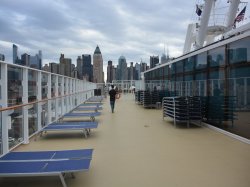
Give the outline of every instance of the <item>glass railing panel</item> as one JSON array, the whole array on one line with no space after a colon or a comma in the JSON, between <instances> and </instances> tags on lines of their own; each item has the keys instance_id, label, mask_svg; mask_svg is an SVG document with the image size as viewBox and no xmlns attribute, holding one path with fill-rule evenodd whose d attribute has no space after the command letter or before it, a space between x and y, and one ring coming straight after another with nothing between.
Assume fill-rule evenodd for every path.
<instances>
[{"instance_id":1,"label":"glass railing panel","mask_svg":"<svg viewBox=\"0 0 250 187\"><path fill-rule=\"evenodd\" d=\"M38 116L37 109L38 104L37 103L35 104L28 105L28 122L29 136L33 135L36 131L37 133L38 127Z\"/></svg>"},{"instance_id":2,"label":"glass railing panel","mask_svg":"<svg viewBox=\"0 0 250 187\"><path fill-rule=\"evenodd\" d=\"M37 86L37 71L33 70L28 70L28 102L32 102L37 100L37 89L38 91Z\"/></svg>"},{"instance_id":3,"label":"glass railing panel","mask_svg":"<svg viewBox=\"0 0 250 187\"><path fill-rule=\"evenodd\" d=\"M9 141L9 147L10 149L18 144L24 140L24 134L23 111L23 107L20 107L13 109L11 114L9 116L11 119L11 125L10 123L8 129Z\"/></svg>"},{"instance_id":4,"label":"glass railing panel","mask_svg":"<svg viewBox=\"0 0 250 187\"><path fill-rule=\"evenodd\" d=\"M47 125L48 123L48 111L47 113L48 109L48 102L46 101L44 102L42 102L42 106L41 119L41 126L43 127Z\"/></svg>"},{"instance_id":5,"label":"glass railing panel","mask_svg":"<svg viewBox=\"0 0 250 187\"><path fill-rule=\"evenodd\" d=\"M52 122L56 120L56 99L52 99L54 100L51 100L51 120Z\"/></svg>"},{"instance_id":6,"label":"glass railing panel","mask_svg":"<svg viewBox=\"0 0 250 187\"><path fill-rule=\"evenodd\" d=\"M8 101L8 106L13 106L18 105L23 103L22 99L23 95L22 90L23 92L22 79L22 74L23 72L21 68L12 66L8 66Z\"/></svg>"},{"instance_id":7,"label":"glass railing panel","mask_svg":"<svg viewBox=\"0 0 250 187\"><path fill-rule=\"evenodd\" d=\"M48 90L48 74L44 73L42 73L42 79L41 86L42 90L41 88L42 92L42 99L46 99L47 98Z\"/></svg>"}]
</instances>

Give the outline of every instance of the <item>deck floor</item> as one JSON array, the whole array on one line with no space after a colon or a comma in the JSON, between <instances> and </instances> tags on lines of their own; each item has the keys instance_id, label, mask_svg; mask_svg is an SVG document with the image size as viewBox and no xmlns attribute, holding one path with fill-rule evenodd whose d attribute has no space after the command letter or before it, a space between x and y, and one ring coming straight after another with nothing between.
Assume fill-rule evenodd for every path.
<instances>
[{"instance_id":1,"label":"deck floor","mask_svg":"<svg viewBox=\"0 0 250 187\"><path fill-rule=\"evenodd\" d=\"M174 126L171 120L166 119L162 120L162 110L152 109L144 109L142 106L135 104L132 94L123 95L116 103L115 113L111 114L108 99L105 99L101 116L96 118L99 123L99 128L93 130L91 135L87 140L83 137L82 133L78 132L65 133L61 132L50 132L36 141L31 140L29 144L18 147L17 151L74 149L83 148L94 148L93 158L89 172L78 172L75 179L66 179L67 187L160 187L164 186L175 187L250 187L250 145L244 143L204 127L200 127L192 126L188 128L184 125ZM4 178L0 179L0 186L5 187L63 187L58 177L28 177L26 178Z\"/></svg>"}]
</instances>

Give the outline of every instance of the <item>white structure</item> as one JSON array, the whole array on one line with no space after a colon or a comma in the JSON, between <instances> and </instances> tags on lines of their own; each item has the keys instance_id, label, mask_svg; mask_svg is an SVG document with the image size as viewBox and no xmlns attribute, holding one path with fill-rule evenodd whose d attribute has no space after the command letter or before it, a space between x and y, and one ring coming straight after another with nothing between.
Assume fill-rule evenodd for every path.
<instances>
[{"instance_id":1,"label":"white structure","mask_svg":"<svg viewBox=\"0 0 250 187\"><path fill-rule=\"evenodd\" d=\"M214 12L216 0L205 0L204 5L200 5L197 7L201 7L202 11L199 23L193 23L188 25L188 27L184 46L183 50L183 54L189 53L190 52L194 49L198 49L202 47L211 43L215 42L215 38L219 36L219 35L223 35L223 39L230 36L229 34L224 34L227 32L231 32L233 27L234 27L236 14L237 14L238 7L240 3L240 0L229 0L228 3L230 3L229 7L225 16L226 18L226 23L224 24L219 23L215 22L214 23L213 25L209 25L212 10ZM235 29L233 30L235 31L239 28Z\"/></svg>"}]
</instances>

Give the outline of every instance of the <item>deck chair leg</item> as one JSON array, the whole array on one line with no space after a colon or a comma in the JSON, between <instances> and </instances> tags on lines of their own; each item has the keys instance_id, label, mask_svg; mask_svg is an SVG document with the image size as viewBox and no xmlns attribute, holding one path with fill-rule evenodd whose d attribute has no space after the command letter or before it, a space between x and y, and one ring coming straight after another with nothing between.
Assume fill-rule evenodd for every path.
<instances>
[{"instance_id":1,"label":"deck chair leg","mask_svg":"<svg viewBox=\"0 0 250 187\"><path fill-rule=\"evenodd\" d=\"M83 132L84 135L87 140L87 136L86 129L84 129Z\"/></svg>"},{"instance_id":2,"label":"deck chair leg","mask_svg":"<svg viewBox=\"0 0 250 187\"><path fill-rule=\"evenodd\" d=\"M85 129L88 136L89 134L90 136L90 129Z\"/></svg>"},{"instance_id":3,"label":"deck chair leg","mask_svg":"<svg viewBox=\"0 0 250 187\"><path fill-rule=\"evenodd\" d=\"M75 176L73 172L72 171L71 176L74 180Z\"/></svg>"},{"instance_id":4,"label":"deck chair leg","mask_svg":"<svg viewBox=\"0 0 250 187\"><path fill-rule=\"evenodd\" d=\"M95 121L95 117L93 116L90 117L90 118L93 123Z\"/></svg>"},{"instance_id":5,"label":"deck chair leg","mask_svg":"<svg viewBox=\"0 0 250 187\"><path fill-rule=\"evenodd\" d=\"M62 173L60 174L59 175L60 179L63 186L63 187L67 187L65 180Z\"/></svg>"}]
</instances>

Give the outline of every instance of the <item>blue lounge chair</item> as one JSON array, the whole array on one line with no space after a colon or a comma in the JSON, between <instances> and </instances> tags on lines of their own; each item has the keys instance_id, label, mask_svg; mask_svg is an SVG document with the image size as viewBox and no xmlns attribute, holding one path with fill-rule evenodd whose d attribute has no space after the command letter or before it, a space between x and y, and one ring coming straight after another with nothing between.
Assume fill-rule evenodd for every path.
<instances>
[{"instance_id":1,"label":"blue lounge chair","mask_svg":"<svg viewBox=\"0 0 250 187\"><path fill-rule=\"evenodd\" d=\"M83 107L81 106L76 108L72 111L93 111L98 112L98 110L102 110L102 107L87 107L89 106L85 107Z\"/></svg>"},{"instance_id":2,"label":"blue lounge chair","mask_svg":"<svg viewBox=\"0 0 250 187\"><path fill-rule=\"evenodd\" d=\"M40 135L41 137L43 132L52 131L64 131L71 130L69 131L75 130L79 130L83 131L85 137L86 139L89 134L90 136L90 130L98 127L98 122L97 122L91 121L93 122L65 122L59 123L61 122L56 123L52 123L47 126L40 131Z\"/></svg>"},{"instance_id":3,"label":"blue lounge chair","mask_svg":"<svg viewBox=\"0 0 250 187\"><path fill-rule=\"evenodd\" d=\"M100 116L101 113L99 112L92 112L88 113L68 113L63 116L64 119L64 117L69 118L73 119L72 118L86 117L90 117L91 121L95 121L95 117L98 116Z\"/></svg>"},{"instance_id":4,"label":"blue lounge chair","mask_svg":"<svg viewBox=\"0 0 250 187\"><path fill-rule=\"evenodd\" d=\"M63 187L67 187L64 177L66 173L71 173L72 177L74 172L83 171L88 171L90 166L90 162L92 158L92 154L93 150L91 148L86 150L75 150L53 151L49 151L27 152L11 152L5 155L4 157L0 158L0 177L20 177L43 176L59 176L62 183Z\"/></svg>"},{"instance_id":5,"label":"blue lounge chair","mask_svg":"<svg viewBox=\"0 0 250 187\"><path fill-rule=\"evenodd\" d=\"M6 154L2 157L0 159L0 163L1 161L12 160L45 160L43 161L54 159L75 159L88 158L92 158L93 150L94 149L80 149L76 150L67 150L49 151L27 151L19 152L10 152Z\"/></svg>"}]
</instances>

